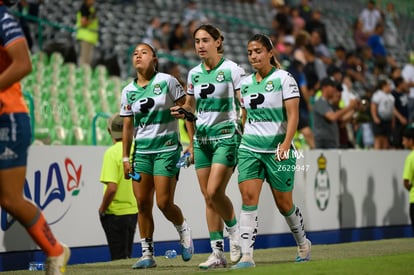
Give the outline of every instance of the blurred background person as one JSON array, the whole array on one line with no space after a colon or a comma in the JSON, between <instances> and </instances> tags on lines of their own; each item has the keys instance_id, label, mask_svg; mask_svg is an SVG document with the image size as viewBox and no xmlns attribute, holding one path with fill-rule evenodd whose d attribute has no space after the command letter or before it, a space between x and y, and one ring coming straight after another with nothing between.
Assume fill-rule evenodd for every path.
<instances>
[{"instance_id":1,"label":"blurred background person","mask_svg":"<svg viewBox=\"0 0 414 275\"><path fill-rule=\"evenodd\" d=\"M103 162L101 171L100 182L104 184L104 193L101 204L98 210L100 220L106 236L111 256L111 260L126 259L132 257L132 248L137 224L138 212L137 203L133 191L131 179L125 179L124 175L122 157L122 138L123 120L118 113L112 116L108 121L108 132L112 137L113 145L106 150L103 158Z\"/></svg>"},{"instance_id":2,"label":"blurred background person","mask_svg":"<svg viewBox=\"0 0 414 275\"><path fill-rule=\"evenodd\" d=\"M46 275L59 275L64 273L70 256L70 249L56 239L40 208L26 198L24 194L27 166L28 151L31 143L31 130L30 119L24 99L20 81L32 72L31 58L26 39L20 26L9 11L6 5L16 1L2 0L0 4L0 118L1 133L0 146L0 207L17 220L46 255Z\"/></svg>"},{"instance_id":3,"label":"blurred background person","mask_svg":"<svg viewBox=\"0 0 414 275\"><path fill-rule=\"evenodd\" d=\"M76 37L79 42L79 65L86 64L91 65L94 54L94 48L98 42L99 36L98 29L99 31L99 23L96 11L95 0L84 0L80 8L77 13L76 28L77 28Z\"/></svg>"}]
</instances>

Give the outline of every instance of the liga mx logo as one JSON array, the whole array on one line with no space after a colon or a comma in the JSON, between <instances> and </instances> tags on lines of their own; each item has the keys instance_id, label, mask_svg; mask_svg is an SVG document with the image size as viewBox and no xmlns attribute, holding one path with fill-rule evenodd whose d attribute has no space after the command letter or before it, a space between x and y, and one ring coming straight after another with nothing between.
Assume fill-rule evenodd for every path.
<instances>
[{"instance_id":1,"label":"liga mx logo","mask_svg":"<svg viewBox=\"0 0 414 275\"><path fill-rule=\"evenodd\" d=\"M314 189L314 194L316 203L319 209L319 210L324 211L327 207L329 202L330 194L330 188L329 177L328 173L326 169L327 163L327 159L322 153L317 160L318 168L316 175Z\"/></svg>"}]
</instances>

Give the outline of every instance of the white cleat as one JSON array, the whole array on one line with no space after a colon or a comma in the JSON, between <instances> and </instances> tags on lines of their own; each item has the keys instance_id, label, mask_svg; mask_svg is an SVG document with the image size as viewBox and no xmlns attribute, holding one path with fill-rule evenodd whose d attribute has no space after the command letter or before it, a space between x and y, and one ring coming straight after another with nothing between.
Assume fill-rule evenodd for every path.
<instances>
[{"instance_id":1,"label":"white cleat","mask_svg":"<svg viewBox=\"0 0 414 275\"><path fill-rule=\"evenodd\" d=\"M61 255L53 257L47 257L46 262L46 275L61 275L65 273L67 263L70 257L71 253L69 247L63 244L61 244L63 248L63 251Z\"/></svg>"},{"instance_id":2,"label":"white cleat","mask_svg":"<svg viewBox=\"0 0 414 275\"><path fill-rule=\"evenodd\" d=\"M217 253L213 252L208 258L207 261L203 262L204 263L199 264L199 268L202 269L218 268L223 267L223 268L227 266L227 262L223 252Z\"/></svg>"}]
</instances>

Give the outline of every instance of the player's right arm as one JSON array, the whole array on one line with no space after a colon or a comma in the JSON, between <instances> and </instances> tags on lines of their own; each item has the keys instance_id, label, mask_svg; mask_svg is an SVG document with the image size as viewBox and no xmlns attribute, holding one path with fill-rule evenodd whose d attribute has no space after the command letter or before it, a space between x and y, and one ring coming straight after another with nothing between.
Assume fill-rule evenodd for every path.
<instances>
[{"instance_id":1,"label":"player's right arm","mask_svg":"<svg viewBox=\"0 0 414 275\"><path fill-rule=\"evenodd\" d=\"M122 138L123 153L122 155L124 171L124 175L125 179L129 179L130 178L128 174L131 172L131 165L129 159L133 136L133 121L134 117L132 116L126 116L128 117L124 117L124 120Z\"/></svg>"}]
</instances>

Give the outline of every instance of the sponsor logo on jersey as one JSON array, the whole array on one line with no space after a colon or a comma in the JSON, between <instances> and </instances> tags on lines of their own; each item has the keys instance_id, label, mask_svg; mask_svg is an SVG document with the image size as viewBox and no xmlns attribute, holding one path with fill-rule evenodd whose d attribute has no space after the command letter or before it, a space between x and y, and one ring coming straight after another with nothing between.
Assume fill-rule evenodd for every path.
<instances>
[{"instance_id":1,"label":"sponsor logo on jersey","mask_svg":"<svg viewBox=\"0 0 414 275\"><path fill-rule=\"evenodd\" d=\"M0 153L0 160L7 160L14 159L18 158L18 154L14 152L14 151L7 147L6 147L4 151L5 152Z\"/></svg>"}]
</instances>

